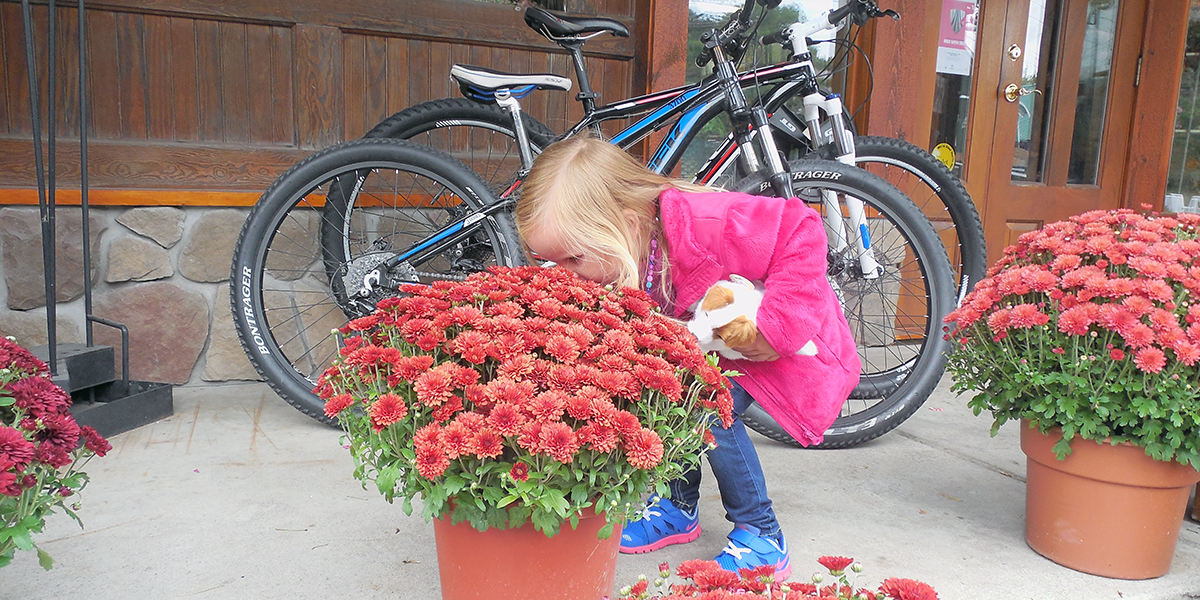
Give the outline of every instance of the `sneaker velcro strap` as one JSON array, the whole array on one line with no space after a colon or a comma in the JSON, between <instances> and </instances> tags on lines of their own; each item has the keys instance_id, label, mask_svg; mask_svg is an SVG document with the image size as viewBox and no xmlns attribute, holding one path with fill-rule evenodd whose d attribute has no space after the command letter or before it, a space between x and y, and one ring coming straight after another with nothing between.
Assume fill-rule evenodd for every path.
<instances>
[{"instance_id":1,"label":"sneaker velcro strap","mask_svg":"<svg viewBox=\"0 0 1200 600\"><path fill-rule=\"evenodd\" d=\"M780 549L773 544L764 536L758 536L743 528L737 527L727 536L730 540L750 549L756 554L763 555L774 553L780 553Z\"/></svg>"}]
</instances>

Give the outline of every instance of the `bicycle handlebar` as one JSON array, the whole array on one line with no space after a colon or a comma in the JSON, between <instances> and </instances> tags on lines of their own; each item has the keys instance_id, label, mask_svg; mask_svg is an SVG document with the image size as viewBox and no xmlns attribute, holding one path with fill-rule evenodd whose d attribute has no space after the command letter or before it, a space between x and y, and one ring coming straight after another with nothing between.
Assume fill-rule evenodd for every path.
<instances>
[{"instance_id":1,"label":"bicycle handlebar","mask_svg":"<svg viewBox=\"0 0 1200 600\"><path fill-rule=\"evenodd\" d=\"M805 38L825 30L839 27L841 22L849 16L853 23L860 26L870 19L875 17L888 16L898 20L901 16L892 9L880 10L873 0L850 0L841 7L826 12L812 22L802 23L795 23L777 32L763 36L760 41L763 45L781 44L791 41L794 53L800 54Z\"/></svg>"}]
</instances>

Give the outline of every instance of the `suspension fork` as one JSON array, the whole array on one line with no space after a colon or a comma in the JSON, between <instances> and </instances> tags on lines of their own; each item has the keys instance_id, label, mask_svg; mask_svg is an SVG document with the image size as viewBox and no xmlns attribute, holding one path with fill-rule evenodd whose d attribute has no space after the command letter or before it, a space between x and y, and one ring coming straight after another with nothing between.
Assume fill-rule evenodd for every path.
<instances>
[{"instance_id":1,"label":"suspension fork","mask_svg":"<svg viewBox=\"0 0 1200 600\"><path fill-rule=\"evenodd\" d=\"M855 253L864 278L873 280L879 276L881 269L873 251L864 205L861 199L844 194L840 203L836 193L829 190L822 190L822 197L828 229L832 232L834 250L839 253L844 251L850 246L846 224L855 234ZM837 154L836 160L851 167L856 167L856 154L853 137L845 125L843 107L839 96L835 94L825 97L817 92L803 97L804 117L809 134L815 148L821 148L832 142ZM832 140L828 140L821 125L822 112L830 122ZM848 224L843 223L841 204L845 206Z\"/></svg>"}]
</instances>

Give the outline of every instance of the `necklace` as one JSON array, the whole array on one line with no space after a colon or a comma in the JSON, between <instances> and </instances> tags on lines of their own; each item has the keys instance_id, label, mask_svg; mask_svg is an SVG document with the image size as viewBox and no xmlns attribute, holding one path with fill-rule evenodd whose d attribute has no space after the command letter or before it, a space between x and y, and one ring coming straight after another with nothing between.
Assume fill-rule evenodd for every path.
<instances>
[{"instance_id":1,"label":"necklace","mask_svg":"<svg viewBox=\"0 0 1200 600\"><path fill-rule=\"evenodd\" d=\"M655 258L658 249L657 234L651 239L650 243L651 251L649 255L645 284L646 291L650 291L653 286L653 280L655 272Z\"/></svg>"}]
</instances>

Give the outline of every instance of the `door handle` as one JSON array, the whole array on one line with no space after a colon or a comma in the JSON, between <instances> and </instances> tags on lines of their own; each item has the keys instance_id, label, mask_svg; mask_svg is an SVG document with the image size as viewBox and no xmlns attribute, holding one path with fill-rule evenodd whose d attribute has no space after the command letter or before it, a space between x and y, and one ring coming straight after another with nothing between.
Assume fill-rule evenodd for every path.
<instances>
[{"instance_id":1,"label":"door handle","mask_svg":"<svg viewBox=\"0 0 1200 600\"><path fill-rule=\"evenodd\" d=\"M1004 89L1004 97L1009 102L1015 102L1020 97L1034 93L1041 93L1041 90L1033 89L1024 89L1014 83L1009 83Z\"/></svg>"}]
</instances>

